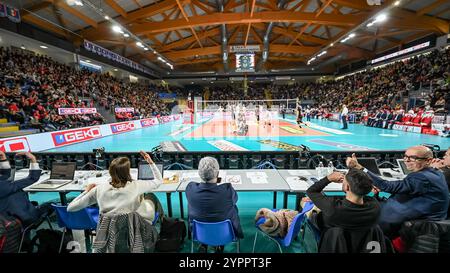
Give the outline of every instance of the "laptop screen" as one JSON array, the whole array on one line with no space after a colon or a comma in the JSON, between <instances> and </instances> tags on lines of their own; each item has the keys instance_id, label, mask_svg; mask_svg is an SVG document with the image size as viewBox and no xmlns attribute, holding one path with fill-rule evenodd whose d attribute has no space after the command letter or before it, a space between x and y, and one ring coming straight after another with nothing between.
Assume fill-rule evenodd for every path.
<instances>
[{"instance_id":1,"label":"laptop screen","mask_svg":"<svg viewBox=\"0 0 450 273\"><path fill-rule=\"evenodd\" d=\"M146 162L140 162L138 166L138 180L149 180L154 179L154 176L149 164ZM161 164L156 164L157 167L161 173L162 176L163 174L163 165Z\"/></svg>"},{"instance_id":2,"label":"laptop screen","mask_svg":"<svg viewBox=\"0 0 450 273\"><path fill-rule=\"evenodd\" d=\"M397 159L397 162L401 170L404 175L409 175L407 174L411 173L411 171L407 169L406 165L403 159Z\"/></svg>"},{"instance_id":3,"label":"laptop screen","mask_svg":"<svg viewBox=\"0 0 450 273\"><path fill-rule=\"evenodd\" d=\"M367 169L373 173L378 174L376 175L381 175L381 173L377 165L376 160L375 158L370 157L368 158L359 158L357 159L359 164L360 164Z\"/></svg>"},{"instance_id":4,"label":"laptop screen","mask_svg":"<svg viewBox=\"0 0 450 273\"><path fill-rule=\"evenodd\" d=\"M74 162L54 162L52 165L51 173L50 175L50 179L67 180L73 180L75 172L76 167L76 163Z\"/></svg>"}]
</instances>

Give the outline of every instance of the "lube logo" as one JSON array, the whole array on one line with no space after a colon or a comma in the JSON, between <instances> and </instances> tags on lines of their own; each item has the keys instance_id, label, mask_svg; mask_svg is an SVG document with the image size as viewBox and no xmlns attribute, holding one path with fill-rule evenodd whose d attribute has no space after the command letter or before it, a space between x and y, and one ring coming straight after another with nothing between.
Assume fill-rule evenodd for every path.
<instances>
[{"instance_id":1,"label":"lube logo","mask_svg":"<svg viewBox=\"0 0 450 273\"><path fill-rule=\"evenodd\" d=\"M81 246L79 242L75 241L69 241L66 246L66 250L70 253L81 253Z\"/></svg>"},{"instance_id":2,"label":"lube logo","mask_svg":"<svg viewBox=\"0 0 450 273\"><path fill-rule=\"evenodd\" d=\"M368 5L372 6L377 5L381 5L381 0L367 0Z\"/></svg>"},{"instance_id":3,"label":"lube logo","mask_svg":"<svg viewBox=\"0 0 450 273\"><path fill-rule=\"evenodd\" d=\"M369 252L370 253L381 253L381 247L379 242L375 241L371 241L367 243L366 248Z\"/></svg>"}]
</instances>

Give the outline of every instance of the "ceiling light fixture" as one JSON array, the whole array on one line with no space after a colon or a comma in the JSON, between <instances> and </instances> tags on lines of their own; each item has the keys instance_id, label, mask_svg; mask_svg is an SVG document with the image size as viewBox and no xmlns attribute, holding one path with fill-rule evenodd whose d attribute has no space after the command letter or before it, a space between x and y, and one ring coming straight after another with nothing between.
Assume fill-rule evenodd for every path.
<instances>
[{"instance_id":1,"label":"ceiling light fixture","mask_svg":"<svg viewBox=\"0 0 450 273\"><path fill-rule=\"evenodd\" d=\"M47 49L48 47L43 45L39 46L44 49Z\"/></svg>"}]
</instances>

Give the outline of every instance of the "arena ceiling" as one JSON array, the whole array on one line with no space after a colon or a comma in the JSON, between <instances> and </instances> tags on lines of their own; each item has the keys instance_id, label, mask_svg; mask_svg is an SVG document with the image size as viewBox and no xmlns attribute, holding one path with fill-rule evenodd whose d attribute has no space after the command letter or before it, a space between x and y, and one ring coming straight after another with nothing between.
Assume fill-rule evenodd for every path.
<instances>
[{"instance_id":1,"label":"arena ceiling","mask_svg":"<svg viewBox=\"0 0 450 273\"><path fill-rule=\"evenodd\" d=\"M340 65L356 60L372 58L378 53L433 33L440 35L449 33L450 0L404 0L400 1L388 0L381 1L381 5L376 5L377 0L196 0L92 0L88 1L150 46L174 65L174 71L204 72L208 71L220 72L233 71L236 56L228 50L230 45L259 45L261 50L255 54L257 71L262 71L319 66L326 71L328 64L333 69L337 61ZM152 50L145 51L137 45L132 36L128 38L112 30L112 23L87 5L74 6L63 0L47 0L43 1L24 0L8 2L22 9L22 19L27 22L77 43L83 38L96 43L128 58L142 63L151 62L170 72L172 70L160 63ZM387 19L370 27L366 23L389 7ZM326 53L308 66L307 61L326 49ZM351 33L355 33L355 37L343 43L339 42Z\"/></svg>"}]
</instances>

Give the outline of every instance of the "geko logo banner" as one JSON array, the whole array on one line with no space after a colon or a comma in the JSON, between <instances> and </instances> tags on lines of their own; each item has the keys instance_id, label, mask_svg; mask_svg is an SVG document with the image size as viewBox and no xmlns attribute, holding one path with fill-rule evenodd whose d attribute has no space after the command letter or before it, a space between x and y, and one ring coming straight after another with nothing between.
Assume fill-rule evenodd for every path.
<instances>
[{"instance_id":1,"label":"geko logo banner","mask_svg":"<svg viewBox=\"0 0 450 273\"><path fill-rule=\"evenodd\" d=\"M161 119L162 123L166 123L172 121L173 121L173 116L162 116Z\"/></svg>"},{"instance_id":2,"label":"geko logo banner","mask_svg":"<svg viewBox=\"0 0 450 273\"><path fill-rule=\"evenodd\" d=\"M143 127L147 127L152 126L158 124L158 122L157 118L152 118L148 119L145 119L141 120L141 126Z\"/></svg>"},{"instance_id":3,"label":"geko logo banner","mask_svg":"<svg viewBox=\"0 0 450 273\"><path fill-rule=\"evenodd\" d=\"M71 130L59 132L52 133L52 137L54 144L56 147L89 140L96 138L103 136L102 135L99 127L93 127L89 128L75 130Z\"/></svg>"},{"instance_id":4,"label":"geko logo banner","mask_svg":"<svg viewBox=\"0 0 450 273\"><path fill-rule=\"evenodd\" d=\"M0 151L5 152L26 152L30 151L30 148L27 140L24 136L19 138L0 140Z\"/></svg>"},{"instance_id":5,"label":"geko logo banner","mask_svg":"<svg viewBox=\"0 0 450 273\"><path fill-rule=\"evenodd\" d=\"M125 132L134 130L135 129L134 122L125 122L123 123L119 123L110 125L111 129L113 134Z\"/></svg>"}]
</instances>

